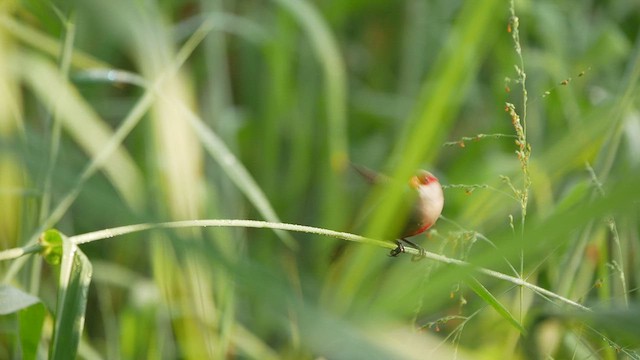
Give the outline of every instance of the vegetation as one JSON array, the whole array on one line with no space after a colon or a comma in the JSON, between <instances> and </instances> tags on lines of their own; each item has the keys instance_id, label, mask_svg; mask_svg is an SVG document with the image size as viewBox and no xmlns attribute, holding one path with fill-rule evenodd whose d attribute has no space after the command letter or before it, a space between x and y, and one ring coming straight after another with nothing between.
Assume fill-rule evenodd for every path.
<instances>
[{"instance_id":1,"label":"vegetation","mask_svg":"<svg viewBox=\"0 0 640 360\"><path fill-rule=\"evenodd\" d=\"M640 172L640 34L640 7L636 1L449 1L272 0L140 1L3 0L0 7L0 358L150 358L363 359L432 358L455 359L640 359L640 219L638 215ZM445 210L434 228L412 240L427 248L426 258L412 262L413 248L395 258L387 255L404 220L403 187L368 186L347 166L351 162L381 170L395 179L407 179L419 167L436 173L445 190Z\"/></svg>"}]
</instances>

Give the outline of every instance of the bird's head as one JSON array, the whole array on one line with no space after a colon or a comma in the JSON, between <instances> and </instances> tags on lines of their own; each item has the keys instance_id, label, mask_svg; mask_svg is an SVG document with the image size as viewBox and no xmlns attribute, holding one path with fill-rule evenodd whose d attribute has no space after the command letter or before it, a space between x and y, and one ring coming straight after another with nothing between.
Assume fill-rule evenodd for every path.
<instances>
[{"instance_id":1,"label":"bird's head","mask_svg":"<svg viewBox=\"0 0 640 360\"><path fill-rule=\"evenodd\" d=\"M419 200L416 204L421 218L421 224L423 224L425 230L431 226L436 222L442 211L444 204L444 199L443 190L437 178L431 173L427 171L421 170L410 179L410 186L417 191Z\"/></svg>"},{"instance_id":2,"label":"bird's head","mask_svg":"<svg viewBox=\"0 0 640 360\"><path fill-rule=\"evenodd\" d=\"M417 190L421 187L426 186L433 184L439 187L439 182L437 178L433 174L429 172L424 170L420 170L417 174L411 177L409 183L411 187Z\"/></svg>"}]
</instances>

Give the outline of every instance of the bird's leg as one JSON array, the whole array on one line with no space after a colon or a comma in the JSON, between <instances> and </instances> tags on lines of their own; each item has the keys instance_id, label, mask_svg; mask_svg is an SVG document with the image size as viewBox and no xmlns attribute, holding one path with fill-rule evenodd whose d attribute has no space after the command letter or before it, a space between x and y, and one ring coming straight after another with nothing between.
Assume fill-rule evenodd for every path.
<instances>
[{"instance_id":1,"label":"bird's leg","mask_svg":"<svg viewBox=\"0 0 640 360\"><path fill-rule=\"evenodd\" d=\"M398 246L394 249L390 251L389 256L394 257L398 256L400 253L404 253L405 252L404 245L398 240L394 241L397 245Z\"/></svg>"},{"instance_id":2,"label":"bird's leg","mask_svg":"<svg viewBox=\"0 0 640 360\"><path fill-rule=\"evenodd\" d=\"M420 254L412 256L412 261L417 261L425 257L426 253L426 252L422 247L415 243L407 239L403 238L401 240L405 242L409 245L420 252L418 253Z\"/></svg>"},{"instance_id":3,"label":"bird's leg","mask_svg":"<svg viewBox=\"0 0 640 360\"><path fill-rule=\"evenodd\" d=\"M415 243L405 238L401 238L400 240L396 240L397 247L389 252L389 256L394 257L398 256L401 253L405 253L405 248L402 242L405 242L406 244L419 251L419 254L412 256L412 261L417 261L425 257L426 251L422 247Z\"/></svg>"}]
</instances>

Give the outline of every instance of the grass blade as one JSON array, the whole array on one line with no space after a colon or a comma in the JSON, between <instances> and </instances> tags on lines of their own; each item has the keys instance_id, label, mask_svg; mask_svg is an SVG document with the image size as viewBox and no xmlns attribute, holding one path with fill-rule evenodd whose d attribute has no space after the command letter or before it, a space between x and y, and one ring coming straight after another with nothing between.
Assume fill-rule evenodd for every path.
<instances>
[{"instance_id":1,"label":"grass blade","mask_svg":"<svg viewBox=\"0 0 640 360\"><path fill-rule=\"evenodd\" d=\"M42 331L42 327L46 314L46 310L39 298L25 292L18 288L7 285L0 285L0 315L8 315L13 313L17 313L18 323L19 354L21 359L35 359L37 354L38 346Z\"/></svg>"},{"instance_id":2,"label":"grass blade","mask_svg":"<svg viewBox=\"0 0 640 360\"><path fill-rule=\"evenodd\" d=\"M519 321L513 317L506 307L485 287L475 278L471 277L465 283L479 296L489 305L491 306L506 320L523 334L526 334L526 331Z\"/></svg>"},{"instance_id":3,"label":"grass blade","mask_svg":"<svg viewBox=\"0 0 640 360\"><path fill-rule=\"evenodd\" d=\"M61 261L59 283L54 330L50 351L50 359L70 359L75 358L84 323L87 295L92 273L92 266L88 259L78 247L67 238L59 234L62 238L63 253Z\"/></svg>"},{"instance_id":4,"label":"grass blade","mask_svg":"<svg viewBox=\"0 0 640 360\"><path fill-rule=\"evenodd\" d=\"M19 324L19 336L21 348L21 359L25 360L36 359L43 326L47 312L44 304L38 302L18 312Z\"/></svg>"}]
</instances>

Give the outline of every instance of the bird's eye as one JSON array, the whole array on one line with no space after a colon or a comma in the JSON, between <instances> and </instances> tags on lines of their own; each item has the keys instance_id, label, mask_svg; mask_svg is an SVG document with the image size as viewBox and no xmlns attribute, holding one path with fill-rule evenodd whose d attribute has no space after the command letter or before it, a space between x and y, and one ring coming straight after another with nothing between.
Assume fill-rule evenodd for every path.
<instances>
[{"instance_id":1,"label":"bird's eye","mask_svg":"<svg viewBox=\"0 0 640 360\"><path fill-rule=\"evenodd\" d=\"M434 182L438 181L431 173L427 172L420 172L420 173L412 177L411 176L410 183L411 187L416 188L420 186L428 185Z\"/></svg>"}]
</instances>

